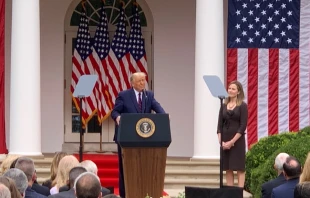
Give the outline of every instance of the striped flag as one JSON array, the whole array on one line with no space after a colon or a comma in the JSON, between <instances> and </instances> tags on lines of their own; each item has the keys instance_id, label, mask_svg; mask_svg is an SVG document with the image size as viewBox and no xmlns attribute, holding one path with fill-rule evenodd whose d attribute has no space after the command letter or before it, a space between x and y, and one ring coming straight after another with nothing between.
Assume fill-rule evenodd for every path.
<instances>
[{"instance_id":1,"label":"striped flag","mask_svg":"<svg viewBox=\"0 0 310 198\"><path fill-rule=\"evenodd\" d=\"M133 7L133 16L130 33L129 38L129 42L128 47L130 55L130 64L129 68L131 73L138 72L143 72L148 75L147 70L147 61L145 49L144 40L142 35L141 24L138 8L138 4L135 3ZM146 79L148 82L148 77Z\"/></svg>"},{"instance_id":2,"label":"striped flag","mask_svg":"<svg viewBox=\"0 0 310 198\"><path fill-rule=\"evenodd\" d=\"M108 54L110 47L109 37L108 30L108 23L106 13L102 4L99 26L98 24L95 35L92 53L89 59L90 62L93 66L94 70L93 72L99 76L98 81L96 84L95 94L97 99L98 107L98 119L100 123L106 119L109 115L110 111L113 107L112 103L112 99L114 99L114 96L117 91L116 86L110 71L109 70L109 59Z\"/></svg>"},{"instance_id":3,"label":"striped flag","mask_svg":"<svg viewBox=\"0 0 310 198\"><path fill-rule=\"evenodd\" d=\"M85 12L81 14L80 22L77 34L76 42L73 54L72 61L73 65L72 69L71 88L72 95L74 91L80 77L85 74L92 74L94 69L92 65L89 60L89 57L92 52L91 47L91 39L89 31L88 22ZM83 109L82 110L82 120L84 127L96 112L97 106L96 96L92 93L89 97L85 98L82 102ZM78 98L72 98L79 112L80 111L79 102Z\"/></svg>"},{"instance_id":4,"label":"striped flag","mask_svg":"<svg viewBox=\"0 0 310 198\"><path fill-rule=\"evenodd\" d=\"M228 10L228 37L227 42L228 47L227 56L227 83L237 79L244 87L249 114L247 132L247 141L249 147L263 137L287 131L296 131L304 127L309 125L309 105L310 93L309 89L310 47L310 0L230 0Z\"/></svg>"},{"instance_id":5,"label":"striped flag","mask_svg":"<svg viewBox=\"0 0 310 198\"><path fill-rule=\"evenodd\" d=\"M129 75L130 77L129 67L130 63L129 65L130 55L128 49L128 40L126 30L126 22L125 20L126 18L123 7L121 5L118 18L118 22L116 31L113 38L109 55L112 61L109 63L112 65L116 68L114 72L116 77L114 78L118 80L119 90L120 91L125 90L130 88Z\"/></svg>"}]
</instances>

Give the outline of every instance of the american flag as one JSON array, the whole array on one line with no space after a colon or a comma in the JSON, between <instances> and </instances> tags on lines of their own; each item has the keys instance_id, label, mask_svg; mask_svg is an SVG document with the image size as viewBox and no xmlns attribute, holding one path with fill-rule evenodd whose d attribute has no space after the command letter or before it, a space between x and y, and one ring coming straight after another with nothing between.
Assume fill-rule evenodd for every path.
<instances>
[{"instance_id":1,"label":"american flag","mask_svg":"<svg viewBox=\"0 0 310 198\"><path fill-rule=\"evenodd\" d=\"M96 84L95 94L96 96L98 107L98 119L99 123L105 120L109 115L109 113L112 108L112 100L111 96L114 96L114 92L118 92L115 88L114 82L109 72L108 61L108 54L110 47L107 17L103 6L102 4L100 15L100 19L99 24L96 29L92 51L92 53L89 59L89 64L93 66L94 70L92 72L98 75L98 80Z\"/></svg>"},{"instance_id":2,"label":"american flag","mask_svg":"<svg viewBox=\"0 0 310 198\"><path fill-rule=\"evenodd\" d=\"M228 47L227 56L227 83L237 79L244 87L249 114L247 132L247 141L249 147L263 137L287 131L296 131L304 127L309 125L309 105L310 93L309 89L310 43L310 0L230 0L228 10L228 37L227 42Z\"/></svg>"},{"instance_id":3,"label":"american flag","mask_svg":"<svg viewBox=\"0 0 310 198\"><path fill-rule=\"evenodd\" d=\"M72 69L71 88L72 95L74 91L80 77L85 74L91 74L91 71L93 71L93 68L89 61L89 57L92 52L91 47L91 39L89 31L88 22L85 12L81 14L80 22L77 34L76 43L73 54L72 61L73 65ZM84 127L96 112L97 108L97 103L95 95L91 94L89 97L85 98L82 102L83 109L82 110L82 120ZM80 112L79 102L77 98L73 98L76 107Z\"/></svg>"},{"instance_id":4,"label":"american flag","mask_svg":"<svg viewBox=\"0 0 310 198\"><path fill-rule=\"evenodd\" d=\"M123 7L121 5L119 13L117 28L115 34L113 38L109 55L110 55L112 62L110 63L116 66L117 70L117 75L115 76L119 76L119 80L118 82L120 86L119 87L120 91L125 90L130 88L129 75L130 77L129 67L130 55L128 49L128 42L126 30L126 18Z\"/></svg>"},{"instance_id":5,"label":"american flag","mask_svg":"<svg viewBox=\"0 0 310 198\"><path fill-rule=\"evenodd\" d=\"M147 75L147 62L145 49L143 35L142 37L141 23L139 13L138 6L137 4L133 6L133 16L130 33L129 38L129 44L128 48L131 56L130 59L130 64L131 64L129 68L131 73L138 72L143 72ZM148 78L145 79L148 81Z\"/></svg>"}]
</instances>

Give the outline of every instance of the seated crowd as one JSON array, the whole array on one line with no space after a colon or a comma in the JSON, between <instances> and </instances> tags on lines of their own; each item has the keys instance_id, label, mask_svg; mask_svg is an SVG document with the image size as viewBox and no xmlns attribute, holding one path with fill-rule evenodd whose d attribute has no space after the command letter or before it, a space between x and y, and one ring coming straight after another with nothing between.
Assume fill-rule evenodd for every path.
<instances>
[{"instance_id":1,"label":"seated crowd","mask_svg":"<svg viewBox=\"0 0 310 198\"><path fill-rule=\"evenodd\" d=\"M290 156L286 153L281 153L277 155L275 160L274 167L277 172L278 176L274 179L267 182L262 185L262 198L310 198L310 154L309 152L307 158L303 167L301 165L299 161L294 156Z\"/></svg>"},{"instance_id":2,"label":"seated crowd","mask_svg":"<svg viewBox=\"0 0 310 198\"><path fill-rule=\"evenodd\" d=\"M80 163L78 161L73 155L68 155L63 152L55 153L51 166L51 174L48 180L44 181L41 186L37 181L37 178L34 161L30 158L22 156L8 155L1 164L0 169L0 198L42 198L46 197L55 198L76 198L117 198L118 196L111 194L110 190L101 186L99 177L97 175L98 170L96 164L90 160L86 160Z\"/></svg>"}]
</instances>

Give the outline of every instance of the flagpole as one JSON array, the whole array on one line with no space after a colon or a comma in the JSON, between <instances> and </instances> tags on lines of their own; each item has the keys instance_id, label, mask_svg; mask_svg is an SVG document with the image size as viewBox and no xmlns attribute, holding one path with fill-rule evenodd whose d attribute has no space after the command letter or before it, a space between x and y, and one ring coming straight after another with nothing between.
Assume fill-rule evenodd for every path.
<instances>
[{"instance_id":1,"label":"flagpole","mask_svg":"<svg viewBox=\"0 0 310 198\"><path fill-rule=\"evenodd\" d=\"M100 150L97 152L102 153L103 153L102 146L102 133L103 127L102 126L102 122L99 124L101 125L100 136Z\"/></svg>"}]
</instances>

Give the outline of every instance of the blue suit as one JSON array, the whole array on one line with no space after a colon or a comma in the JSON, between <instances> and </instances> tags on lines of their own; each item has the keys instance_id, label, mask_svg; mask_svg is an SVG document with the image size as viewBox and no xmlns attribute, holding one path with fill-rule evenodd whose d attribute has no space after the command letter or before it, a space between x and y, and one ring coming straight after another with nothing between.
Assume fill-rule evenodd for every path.
<instances>
[{"instance_id":1,"label":"blue suit","mask_svg":"<svg viewBox=\"0 0 310 198\"><path fill-rule=\"evenodd\" d=\"M263 184L262 187L262 191L261 189L262 194L262 198L270 198L271 196L272 190L277 187L287 182L286 178L284 176L282 172L278 177Z\"/></svg>"},{"instance_id":2,"label":"blue suit","mask_svg":"<svg viewBox=\"0 0 310 198\"><path fill-rule=\"evenodd\" d=\"M161 106L156 100L154 97L154 93L150 91L146 91L143 93L142 91L142 110L139 109L139 107L135 92L133 88L126 90L119 93L117 98L116 99L114 108L112 111L111 116L114 121L115 119L123 113L151 113L152 110L156 112L157 113L165 113L164 109ZM119 171L119 187L120 197L125 198L125 190L124 181L123 170L122 159L121 152L122 154L121 148L118 143L118 149ZM114 139L112 140L116 141L118 130L118 126L116 126L115 129Z\"/></svg>"},{"instance_id":3,"label":"blue suit","mask_svg":"<svg viewBox=\"0 0 310 198\"><path fill-rule=\"evenodd\" d=\"M299 181L299 178L294 178L289 180L285 183L277 187L272 190L272 198L294 198L294 190Z\"/></svg>"}]
</instances>

